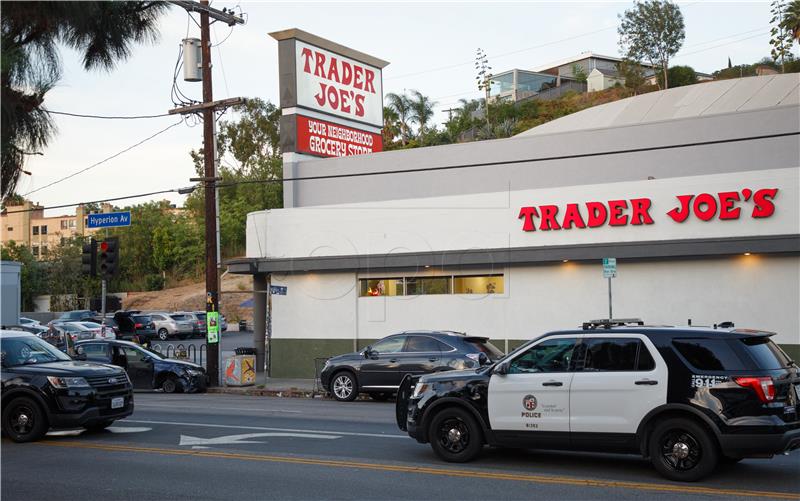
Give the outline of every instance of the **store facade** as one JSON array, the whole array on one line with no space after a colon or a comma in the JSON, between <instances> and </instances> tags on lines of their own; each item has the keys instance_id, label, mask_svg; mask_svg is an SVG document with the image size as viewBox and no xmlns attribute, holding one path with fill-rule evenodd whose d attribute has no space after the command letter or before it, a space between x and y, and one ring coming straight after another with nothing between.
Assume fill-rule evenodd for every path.
<instances>
[{"instance_id":1,"label":"store facade","mask_svg":"<svg viewBox=\"0 0 800 501\"><path fill-rule=\"evenodd\" d=\"M509 139L296 162L286 177L317 179L284 183L286 208L250 213L247 222L247 258L228 262L230 272L253 274L257 347L266 329L266 289L285 285L287 295L271 295L271 375L277 377L312 377L315 359L358 349L388 334L411 329L447 329L488 336L505 351L550 330L575 327L585 320L608 317L608 284L602 273L601 258L617 258L618 276L612 280L614 317L639 317L649 324L710 325L726 322L777 332L775 339L796 358L800 356L800 83L797 75L778 75L708 83L639 96L573 114Z\"/></svg>"}]
</instances>

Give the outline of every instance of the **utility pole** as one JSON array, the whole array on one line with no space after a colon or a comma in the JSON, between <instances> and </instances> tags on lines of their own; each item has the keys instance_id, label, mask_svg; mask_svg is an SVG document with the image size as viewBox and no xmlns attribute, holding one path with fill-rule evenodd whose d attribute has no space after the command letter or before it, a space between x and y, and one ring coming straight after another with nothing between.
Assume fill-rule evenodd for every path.
<instances>
[{"instance_id":1,"label":"utility pole","mask_svg":"<svg viewBox=\"0 0 800 501\"><path fill-rule=\"evenodd\" d=\"M211 63L210 18L225 22L230 25L243 24L244 20L225 10L221 11L210 8L208 0L201 0L199 4L192 1L173 1L172 3L192 12L200 12L202 75L202 95L203 103L169 111L180 114L202 112L203 123L204 177L196 180L204 183L205 235L205 265L206 303L207 319L214 319L214 330L209 324L207 343L207 372L211 386L218 386L220 382L220 356L218 315L219 309L219 289L217 213L216 186L217 179L215 152L215 112L217 108L242 103L244 99L232 99L217 103L213 102Z\"/></svg>"}]
</instances>

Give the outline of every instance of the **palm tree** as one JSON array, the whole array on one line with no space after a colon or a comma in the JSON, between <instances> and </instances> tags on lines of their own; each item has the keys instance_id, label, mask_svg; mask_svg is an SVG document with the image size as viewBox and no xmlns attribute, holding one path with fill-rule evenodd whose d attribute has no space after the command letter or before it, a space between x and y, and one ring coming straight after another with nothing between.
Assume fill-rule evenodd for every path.
<instances>
[{"instance_id":1,"label":"palm tree","mask_svg":"<svg viewBox=\"0 0 800 501\"><path fill-rule=\"evenodd\" d=\"M781 27L790 32L796 41L800 42L800 0L793 0L786 9L783 20L781 23Z\"/></svg>"},{"instance_id":2,"label":"palm tree","mask_svg":"<svg viewBox=\"0 0 800 501\"><path fill-rule=\"evenodd\" d=\"M410 135L410 131L409 122L412 116L411 106L408 98L405 94L401 95L394 93L388 93L386 97L388 104L387 108L392 109L397 116L397 127L399 128L401 141L404 147L406 145Z\"/></svg>"},{"instance_id":3,"label":"palm tree","mask_svg":"<svg viewBox=\"0 0 800 501\"><path fill-rule=\"evenodd\" d=\"M112 69L117 62L130 56L133 44L154 41L158 35L157 26L158 18L169 7L166 2L156 1L150 2L132 1L118 2L96 1L64 2L57 1L27 2L2 2L2 65L0 72L2 119L2 187L0 191L3 198L13 193L27 155L40 154L55 131L55 126L43 106L45 95L59 80L62 66L57 45L63 45L82 52L84 69Z\"/></svg>"},{"instance_id":4,"label":"palm tree","mask_svg":"<svg viewBox=\"0 0 800 501\"><path fill-rule=\"evenodd\" d=\"M410 105L412 112L412 121L418 124L419 128L418 135L421 145L424 141L424 136L426 131L426 127L434 115L433 108L436 103L432 101L417 90L411 90L412 97L410 100Z\"/></svg>"},{"instance_id":5,"label":"palm tree","mask_svg":"<svg viewBox=\"0 0 800 501\"><path fill-rule=\"evenodd\" d=\"M394 109L384 105L383 111L384 123L382 132L385 142L392 142L400 134L399 117L397 113Z\"/></svg>"}]
</instances>

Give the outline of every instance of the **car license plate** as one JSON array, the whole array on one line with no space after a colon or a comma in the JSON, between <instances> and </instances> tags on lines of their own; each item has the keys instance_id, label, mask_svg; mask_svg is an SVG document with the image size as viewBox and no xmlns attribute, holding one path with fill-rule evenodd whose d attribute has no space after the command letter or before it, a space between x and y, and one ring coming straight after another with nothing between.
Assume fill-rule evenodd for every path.
<instances>
[{"instance_id":1,"label":"car license plate","mask_svg":"<svg viewBox=\"0 0 800 501\"><path fill-rule=\"evenodd\" d=\"M117 397L112 399L111 403L111 407L112 409L116 409L124 407L124 397Z\"/></svg>"}]
</instances>

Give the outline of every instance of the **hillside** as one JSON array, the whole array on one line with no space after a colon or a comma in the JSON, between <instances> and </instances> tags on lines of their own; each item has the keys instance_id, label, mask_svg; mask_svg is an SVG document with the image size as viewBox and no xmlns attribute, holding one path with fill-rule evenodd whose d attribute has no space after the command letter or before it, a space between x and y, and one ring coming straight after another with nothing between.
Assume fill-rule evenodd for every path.
<instances>
[{"instance_id":1,"label":"hillside","mask_svg":"<svg viewBox=\"0 0 800 501\"><path fill-rule=\"evenodd\" d=\"M156 291L140 292L130 292L123 302L123 309L154 310L183 311L205 310L205 284L201 282L183 286ZM222 277L221 284L220 309L231 324L243 319L252 322L253 308L241 307L240 304L252 298L252 277L245 275L228 275Z\"/></svg>"}]
</instances>

